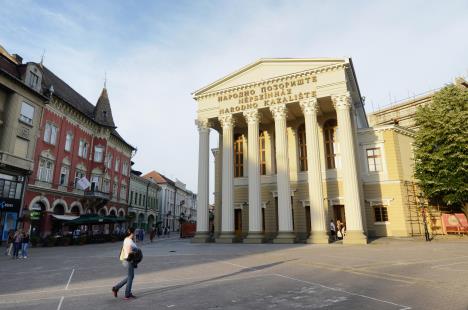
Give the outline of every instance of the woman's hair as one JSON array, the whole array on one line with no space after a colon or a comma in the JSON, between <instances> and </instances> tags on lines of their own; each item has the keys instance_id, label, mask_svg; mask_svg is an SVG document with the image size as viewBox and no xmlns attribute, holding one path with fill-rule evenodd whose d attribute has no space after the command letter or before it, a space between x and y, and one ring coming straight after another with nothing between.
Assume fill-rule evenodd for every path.
<instances>
[{"instance_id":1,"label":"woman's hair","mask_svg":"<svg viewBox=\"0 0 468 310\"><path fill-rule=\"evenodd\" d=\"M133 227L129 227L127 230L126 236L129 236L135 232L135 228Z\"/></svg>"}]
</instances>

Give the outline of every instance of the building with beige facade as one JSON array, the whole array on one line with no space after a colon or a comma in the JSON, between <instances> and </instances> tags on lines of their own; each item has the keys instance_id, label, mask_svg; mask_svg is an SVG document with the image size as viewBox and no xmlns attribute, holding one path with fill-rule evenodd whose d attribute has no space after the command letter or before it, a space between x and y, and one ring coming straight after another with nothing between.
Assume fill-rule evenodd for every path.
<instances>
[{"instance_id":1,"label":"building with beige facade","mask_svg":"<svg viewBox=\"0 0 468 310\"><path fill-rule=\"evenodd\" d=\"M233 242L256 243L264 242L287 243L300 242L329 243L329 224L338 220L345 222L346 232L343 243L364 244L370 236L408 236L410 229L405 202L407 196L405 182L412 180L411 145L414 131L393 124L369 127L351 58L321 58L316 59L262 59L208 85L193 93L198 109L196 124L199 132L198 194L197 232L194 242L206 242L212 240L209 230L209 186L210 130L219 133L219 144L211 150L215 160L215 228L214 237L216 242L227 243Z\"/></svg>"}]
</instances>

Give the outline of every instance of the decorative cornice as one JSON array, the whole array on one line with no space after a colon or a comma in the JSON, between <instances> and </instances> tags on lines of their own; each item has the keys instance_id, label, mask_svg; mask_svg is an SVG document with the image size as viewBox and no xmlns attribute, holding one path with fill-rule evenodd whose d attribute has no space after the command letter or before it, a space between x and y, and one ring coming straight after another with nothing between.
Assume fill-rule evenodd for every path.
<instances>
[{"instance_id":1,"label":"decorative cornice","mask_svg":"<svg viewBox=\"0 0 468 310\"><path fill-rule=\"evenodd\" d=\"M282 76L275 77L270 79L248 83L241 85L221 90L206 93L198 96L194 96L195 100L203 99L209 97L216 96L227 93L232 92L241 91L253 87L268 85L268 84L286 81L297 78L311 76L313 82L316 82L316 74L318 74L347 68L350 65L347 63L342 63L340 64L335 64L318 68L303 71Z\"/></svg>"},{"instance_id":2,"label":"decorative cornice","mask_svg":"<svg viewBox=\"0 0 468 310\"><path fill-rule=\"evenodd\" d=\"M352 105L351 98L351 97L348 91L346 93L338 95L332 95L332 101L335 109L337 110L350 109Z\"/></svg>"},{"instance_id":3,"label":"decorative cornice","mask_svg":"<svg viewBox=\"0 0 468 310\"><path fill-rule=\"evenodd\" d=\"M259 123L261 120L261 115L258 110L246 110L248 111L244 111L243 114L248 124L249 123L254 123L252 124Z\"/></svg>"},{"instance_id":4,"label":"decorative cornice","mask_svg":"<svg viewBox=\"0 0 468 310\"><path fill-rule=\"evenodd\" d=\"M220 116L218 118L221 124L223 129L226 128L230 128L234 127L235 123L235 121L232 115L231 114L228 114Z\"/></svg>"},{"instance_id":5,"label":"decorative cornice","mask_svg":"<svg viewBox=\"0 0 468 310\"><path fill-rule=\"evenodd\" d=\"M313 97L300 101L300 106L304 114L309 114L316 115L318 111L318 102L316 97Z\"/></svg>"},{"instance_id":6,"label":"decorative cornice","mask_svg":"<svg viewBox=\"0 0 468 310\"><path fill-rule=\"evenodd\" d=\"M287 114L287 109L285 104L280 104L282 105L278 105L271 107L270 108L271 113L272 113L275 120L281 120L286 118Z\"/></svg>"}]
</instances>

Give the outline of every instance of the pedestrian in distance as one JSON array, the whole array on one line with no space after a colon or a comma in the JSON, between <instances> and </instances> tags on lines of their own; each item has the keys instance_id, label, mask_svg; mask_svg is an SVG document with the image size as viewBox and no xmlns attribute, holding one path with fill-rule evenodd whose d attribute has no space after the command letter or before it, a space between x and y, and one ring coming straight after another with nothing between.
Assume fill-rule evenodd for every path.
<instances>
[{"instance_id":1,"label":"pedestrian in distance","mask_svg":"<svg viewBox=\"0 0 468 310\"><path fill-rule=\"evenodd\" d=\"M120 252L120 256L119 258L125 268L127 268L127 276L121 281L112 287L112 292L115 298L116 296L117 298L119 289L125 285L126 285L125 295L124 299L127 300L132 298L136 298L132 293L132 287L134 276L134 271L135 265L132 259L133 255L138 249L137 245L134 241L135 235L135 228L129 227L127 231L126 238L124 239L122 248Z\"/></svg>"},{"instance_id":2,"label":"pedestrian in distance","mask_svg":"<svg viewBox=\"0 0 468 310\"><path fill-rule=\"evenodd\" d=\"M19 228L15 233L14 237L14 241L13 246L14 250L13 254L12 259L18 259L19 253L20 247L21 249L22 237L22 232Z\"/></svg>"},{"instance_id":3,"label":"pedestrian in distance","mask_svg":"<svg viewBox=\"0 0 468 310\"><path fill-rule=\"evenodd\" d=\"M336 241L336 228L334 223L332 219L330 222L330 237L332 241Z\"/></svg>"},{"instance_id":4,"label":"pedestrian in distance","mask_svg":"<svg viewBox=\"0 0 468 310\"><path fill-rule=\"evenodd\" d=\"M152 243L156 235L156 230L154 226L153 226L150 233L150 242Z\"/></svg>"},{"instance_id":5,"label":"pedestrian in distance","mask_svg":"<svg viewBox=\"0 0 468 310\"><path fill-rule=\"evenodd\" d=\"M28 252L30 237L28 233L26 232L23 233L21 248L21 256L23 259L27 259L28 257Z\"/></svg>"},{"instance_id":6,"label":"pedestrian in distance","mask_svg":"<svg viewBox=\"0 0 468 310\"><path fill-rule=\"evenodd\" d=\"M5 255L11 256L12 255L14 239L14 230L10 229L8 233L6 249L5 250Z\"/></svg>"}]
</instances>

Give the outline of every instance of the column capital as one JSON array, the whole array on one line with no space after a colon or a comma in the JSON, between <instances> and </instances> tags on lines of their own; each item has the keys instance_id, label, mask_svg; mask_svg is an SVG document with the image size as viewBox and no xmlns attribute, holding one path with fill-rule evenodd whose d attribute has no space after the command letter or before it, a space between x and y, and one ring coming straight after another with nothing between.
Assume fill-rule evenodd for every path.
<instances>
[{"instance_id":1,"label":"column capital","mask_svg":"<svg viewBox=\"0 0 468 310\"><path fill-rule=\"evenodd\" d=\"M249 123L259 123L261 120L261 115L258 110L246 110L248 111L244 111L243 114L248 124Z\"/></svg>"},{"instance_id":2,"label":"column capital","mask_svg":"<svg viewBox=\"0 0 468 310\"><path fill-rule=\"evenodd\" d=\"M281 104L276 106L270 107L270 110L273 115L274 119L277 120L285 119L287 114L287 109L285 104Z\"/></svg>"},{"instance_id":3,"label":"column capital","mask_svg":"<svg viewBox=\"0 0 468 310\"><path fill-rule=\"evenodd\" d=\"M348 110L350 109L352 104L351 99L349 92L344 93L339 95L333 95L332 97L332 101L334 106L336 110L343 109Z\"/></svg>"},{"instance_id":4,"label":"column capital","mask_svg":"<svg viewBox=\"0 0 468 310\"><path fill-rule=\"evenodd\" d=\"M300 106L304 114L311 114L316 115L318 111L318 102L316 97L313 97L300 101Z\"/></svg>"},{"instance_id":5,"label":"column capital","mask_svg":"<svg viewBox=\"0 0 468 310\"><path fill-rule=\"evenodd\" d=\"M211 122L207 119L197 119L196 121L195 119L195 124L198 128L199 131L207 130L209 131L211 126Z\"/></svg>"},{"instance_id":6,"label":"column capital","mask_svg":"<svg viewBox=\"0 0 468 310\"><path fill-rule=\"evenodd\" d=\"M231 128L234 126L235 122L233 116L230 114L226 114L228 115L219 116L218 118L221 124L222 128Z\"/></svg>"}]
</instances>

